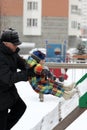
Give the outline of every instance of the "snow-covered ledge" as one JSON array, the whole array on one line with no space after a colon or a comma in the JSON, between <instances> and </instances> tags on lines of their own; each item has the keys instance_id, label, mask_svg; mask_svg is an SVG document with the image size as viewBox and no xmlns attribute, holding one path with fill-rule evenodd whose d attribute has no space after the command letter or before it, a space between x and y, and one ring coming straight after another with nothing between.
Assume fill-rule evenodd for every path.
<instances>
[{"instance_id":1,"label":"snow-covered ledge","mask_svg":"<svg viewBox=\"0 0 87 130\"><path fill-rule=\"evenodd\" d=\"M60 118L64 119L68 114L69 114L77 107L78 103L78 97L76 94L73 98L73 99L67 101L59 99L60 101L56 107L50 112L42 118L40 122L38 122L38 124L31 129L29 130L51 130L60 122Z\"/></svg>"},{"instance_id":2,"label":"snow-covered ledge","mask_svg":"<svg viewBox=\"0 0 87 130\"><path fill-rule=\"evenodd\" d=\"M58 123L58 111L57 107L58 109L57 105L53 110L43 117L39 123L38 121L38 124L31 129L29 130L50 130L54 128Z\"/></svg>"}]
</instances>

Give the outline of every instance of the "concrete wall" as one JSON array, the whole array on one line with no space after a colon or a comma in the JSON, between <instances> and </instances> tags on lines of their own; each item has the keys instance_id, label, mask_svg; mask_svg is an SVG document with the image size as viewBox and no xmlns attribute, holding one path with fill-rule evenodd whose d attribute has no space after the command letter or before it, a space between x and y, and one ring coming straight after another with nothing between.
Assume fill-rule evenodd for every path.
<instances>
[{"instance_id":1,"label":"concrete wall","mask_svg":"<svg viewBox=\"0 0 87 130\"><path fill-rule=\"evenodd\" d=\"M66 38L67 40L68 34L68 21L66 17L43 17L42 29L43 31L42 33L44 41L45 39L48 40L49 43L63 43Z\"/></svg>"}]
</instances>

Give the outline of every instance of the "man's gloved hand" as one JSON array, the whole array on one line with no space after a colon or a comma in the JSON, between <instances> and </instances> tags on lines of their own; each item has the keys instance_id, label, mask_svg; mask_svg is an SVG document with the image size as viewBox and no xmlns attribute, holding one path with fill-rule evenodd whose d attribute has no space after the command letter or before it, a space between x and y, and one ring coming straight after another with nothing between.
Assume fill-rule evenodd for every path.
<instances>
[{"instance_id":1,"label":"man's gloved hand","mask_svg":"<svg viewBox=\"0 0 87 130\"><path fill-rule=\"evenodd\" d=\"M48 77L48 70L47 69L43 69L41 73L41 75L45 75L43 76Z\"/></svg>"},{"instance_id":2,"label":"man's gloved hand","mask_svg":"<svg viewBox=\"0 0 87 130\"><path fill-rule=\"evenodd\" d=\"M36 65L35 65L31 67L29 67L28 63L26 66L26 69L28 77L32 77L36 76L36 72L35 74L34 69Z\"/></svg>"}]
</instances>

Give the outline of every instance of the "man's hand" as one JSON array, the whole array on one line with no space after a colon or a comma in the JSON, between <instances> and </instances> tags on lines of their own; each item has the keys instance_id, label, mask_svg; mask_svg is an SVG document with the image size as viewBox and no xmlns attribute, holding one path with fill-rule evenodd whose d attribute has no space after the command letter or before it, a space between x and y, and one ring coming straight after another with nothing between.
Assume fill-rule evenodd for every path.
<instances>
[{"instance_id":1,"label":"man's hand","mask_svg":"<svg viewBox=\"0 0 87 130\"><path fill-rule=\"evenodd\" d=\"M35 65L31 67L28 66L30 65L26 65L26 69L28 76L28 77L32 77L36 76L36 72L35 74L34 69L36 65Z\"/></svg>"}]
</instances>

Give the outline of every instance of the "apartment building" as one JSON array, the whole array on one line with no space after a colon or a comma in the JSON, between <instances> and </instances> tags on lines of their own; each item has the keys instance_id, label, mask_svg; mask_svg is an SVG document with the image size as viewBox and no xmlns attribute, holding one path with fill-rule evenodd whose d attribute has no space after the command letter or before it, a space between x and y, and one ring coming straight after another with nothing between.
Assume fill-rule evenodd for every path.
<instances>
[{"instance_id":1,"label":"apartment building","mask_svg":"<svg viewBox=\"0 0 87 130\"><path fill-rule=\"evenodd\" d=\"M68 24L69 22L68 27L68 43L70 47L74 47L77 46L77 45L79 41L80 40L78 40L80 36L81 38L81 29L82 15L82 0L69 0L69 9L68 14L69 12L68 17Z\"/></svg>"},{"instance_id":2,"label":"apartment building","mask_svg":"<svg viewBox=\"0 0 87 130\"><path fill-rule=\"evenodd\" d=\"M68 46L73 46L74 43L75 45L76 38L81 35L80 24L80 12L81 0L16 0L18 1L12 0L0 0L0 31L1 31L5 28L9 27L16 28L18 31L20 35L21 40L25 42L31 42L36 43L36 46L39 47L45 47L45 44L47 40L50 43L62 43L63 45L64 41L66 41Z\"/></svg>"},{"instance_id":3,"label":"apartment building","mask_svg":"<svg viewBox=\"0 0 87 130\"><path fill-rule=\"evenodd\" d=\"M81 21L82 25L81 23L82 36L83 38L87 38L87 0L82 0L82 23Z\"/></svg>"}]
</instances>

